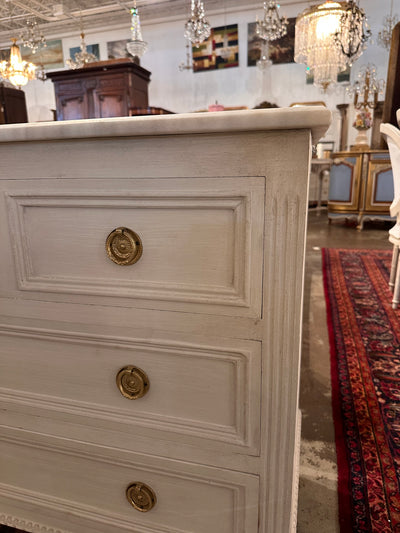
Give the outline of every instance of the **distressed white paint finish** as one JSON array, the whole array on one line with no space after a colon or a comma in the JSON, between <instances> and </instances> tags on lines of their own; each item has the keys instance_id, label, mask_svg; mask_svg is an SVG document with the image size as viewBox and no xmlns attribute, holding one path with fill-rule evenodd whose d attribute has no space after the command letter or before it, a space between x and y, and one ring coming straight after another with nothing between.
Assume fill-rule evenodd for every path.
<instances>
[{"instance_id":1,"label":"distressed white paint finish","mask_svg":"<svg viewBox=\"0 0 400 533\"><path fill-rule=\"evenodd\" d=\"M5 170L0 177L0 239L4 252L0 257L1 280L0 309L1 338L0 446L4 452L6 475L0 493L0 520L19 520L74 533L130 531L144 533L289 533L295 523L298 437L298 396L304 253L311 135L314 130L314 142L329 124L330 114L324 108L182 116L160 117L151 120L121 119L42 125L24 130L18 126L0 130L0 156ZM143 225L145 268L119 267L105 261L102 235L131 220ZM140 481L158 485L162 502L154 513L131 519L119 486L130 469L141 476ZM125 364L136 364L153 376L150 391L133 414L114 386L115 372ZM82 238L74 249L74 235L82 228ZM167 254L175 243L178 257ZM58 487L58 479L65 479L67 487ZM95 496L103 500L96 509Z\"/></svg>"},{"instance_id":2,"label":"distressed white paint finish","mask_svg":"<svg viewBox=\"0 0 400 533\"><path fill-rule=\"evenodd\" d=\"M24 194L12 192L14 182L5 182L12 240L14 245L18 289L71 294L110 295L114 297L110 302L114 306L118 297L121 305L127 305L126 298L130 299L129 305L153 308L156 300L183 303L170 305L178 310L235 314L259 317L261 313L262 247L261 249L265 178L174 179L164 180L135 179L128 182L112 180L68 182L64 180L36 182L36 196L29 192L29 181ZM104 245L108 234L116 227L123 226L134 230L140 237L143 244L143 253L139 262L133 266L124 268L114 264L107 256Z\"/></svg>"},{"instance_id":3,"label":"distressed white paint finish","mask_svg":"<svg viewBox=\"0 0 400 533\"><path fill-rule=\"evenodd\" d=\"M141 339L130 339L107 336L55 332L50 330L17 329L0 325L0 340L2 355L0 362L0 396L2 403L12 410L36 407L51 417L62 421L72 414L80 419L80 424L107 429L111 426L113 430L124 434L127 448L135 450L135 438L145 431L155 439L178 440L194 444L205 438L204 446L215 447L215 441L222 441L224 450L230 448L257 456L260 448L260 411L261 343L252 341L233 342L226 339L214 339L220 346L207 344L180 344L163 341ZM119 370L128 365L137 366L146 372L150 383L149 392L142 398L132 401L122 396L116 384L116 376ZM25 366L33 342L35 346L35 356L26 373L19 370Z\"/></svg>"},{"instance_id":4,"label":"distressed white paint finish","mask_svg":"<svg viewBox=\"0 0 400 533\"><path fill-rule=\"evenodd\" d=\"M224 533L256 533L258 518L258 476L163 459L153 460L142 455L132 454L128 457L115 454L104 454L100 447L80 444L73 449L49 438L45 444L25 441L2 434L0 445L0 464L2 475L0 494L36 504L40 508L49 509L56 517L49 517L48 524L52 527L62 527L69 531L74 522L74 516L83 519L80 527L88 520L90 527L97 526L97 531L115 532L124 531L179 533L190 531L217 531ZM125 496L126 488L134 481L144 481L157 495L157 502L150 512L142 513L131 506ZM13 489L8 493L8 486L22 488L16 493Z\"/></svg>"}]
</instances>

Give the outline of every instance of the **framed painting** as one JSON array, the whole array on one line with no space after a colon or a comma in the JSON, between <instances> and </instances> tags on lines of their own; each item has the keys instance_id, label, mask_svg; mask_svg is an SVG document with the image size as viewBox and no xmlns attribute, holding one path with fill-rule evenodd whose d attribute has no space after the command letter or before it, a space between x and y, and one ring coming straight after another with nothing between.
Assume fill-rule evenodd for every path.
<instances>
[{"instance_id":1,"label":"framed painting","mask_svg":"<svg viewBox=\"0 0 400 533\"><path fill-rule=\"evenodd\" d=\"M288 63L294 63L294 57L295 25L296 18L289 18L288 21L287 34L281 38L269 43L269 59L272 60L273 64ZM264 40L259 37L256 33L256 22L248 23L248 43L247 66L256 66L257 62L261 56L261 51Z\"/></svg>"},{"instance_id":2,"label":"framed painting","mask_svg":"<svg viewBox=\"0 0 400 533\"><path fill-rule=\"evenodd\" d=\"M20 47L22 59L35 64L43 64L46 70L62 68L64 67L64 61L62 45L62 39L57 39L55 40L50 40L46 41L46 46L42 47L34 53L33 53L31 48L23 46Z\"/></svg>"},{"instance_id":3,"label":"framed painting","mask_svg":"<svg viewBox=\"0 0 400 533\"><path fill-rule=\"evenodd\" d=\"M211 33L208 39L200 44L199 47L192 46L193 66L193 72L230 68L239 66L239 55L238 24L232 24L232 25L216 27L211 29Z\"/></svg>"},{"instance_id":4,"label":"framed painting","mask_svg":"<svg viewBox=\"0 0 400 533\"><path fill-rule=\"evenodd\" d=\"M129 53L126 48L126 46L129 41L129 39L116 40L118 41L107 42L107 55L108 59L114 59L127 57L128 58L132 56Z\"/></svg>"}]
</instances>

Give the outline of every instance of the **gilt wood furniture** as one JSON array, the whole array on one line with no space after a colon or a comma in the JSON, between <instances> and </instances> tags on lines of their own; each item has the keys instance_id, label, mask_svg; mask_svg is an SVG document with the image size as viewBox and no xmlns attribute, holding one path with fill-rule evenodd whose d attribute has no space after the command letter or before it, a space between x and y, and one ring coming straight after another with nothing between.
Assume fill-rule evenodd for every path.
<instances>
[{"instance_id":1,"label":"gilt wood furniture","mask_svg":"<svg viewBox=\"0 0 400 533\"><path fill-rule=\"evenodd\" d=\"M64 120L128 116L131 107L148 108L148 85L150 78L150 72L126 58L92 63L80 69L51 72L47 75L54 83L56 100L57 120Z\"/></svg>"},{"instance_id":2,"label":"gilt wood furniture","mask_svg":"<svg viewBox=\"0 0 400 533\"><path fill-rule=\"evenodd\" d=\"M388 150L367 150L362 152L358 151L338 152L332 155L333 163L330 170L330 177L328 207L328 215L329 221L336 219L347 219L357 221L357 228L362 230L365 220L392 220L388 209L393 200L393 176L389 154Z\"/></svg>"},{"instance_id":3,"label":"gilt wood furniture","mask_svg":"<svg viewBox=\"0 0 400 533\"><path fill-rule=\"evenodd\" d=\"M305 234L310 148L329 126L330 114L325 108L281 109L59 122L0 128L1 180L0 238L2 243L0 292L0 521L29 531L87 533L287 533L295 531L300 429L298 398Z\"/></svg>"}]
</instances>

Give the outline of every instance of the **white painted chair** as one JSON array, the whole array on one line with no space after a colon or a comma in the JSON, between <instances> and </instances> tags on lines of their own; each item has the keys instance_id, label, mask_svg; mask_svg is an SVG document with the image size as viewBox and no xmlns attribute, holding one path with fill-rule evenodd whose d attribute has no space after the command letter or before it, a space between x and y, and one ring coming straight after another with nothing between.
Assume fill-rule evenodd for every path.
<instances>
[{"instance_id":1,"label":"white painted chair","mask_svg":"<svg viewBox=\"0 0 400 533\"><path fill-rule=\"evenodd\" d=\"M400 277L399 258L400 236L400 130L391 124L387 123L382 123L380 127L381 134L385 137L388 145L392 167L394 186L394 199L390 207L390 215L393 217L397 216L396 224L389 230L389 240L393 245L393 251L391 269L389 282L389 286L393 293L392 305L393 309L397 309L400 301Z\"/></svg>"}]
</instances>

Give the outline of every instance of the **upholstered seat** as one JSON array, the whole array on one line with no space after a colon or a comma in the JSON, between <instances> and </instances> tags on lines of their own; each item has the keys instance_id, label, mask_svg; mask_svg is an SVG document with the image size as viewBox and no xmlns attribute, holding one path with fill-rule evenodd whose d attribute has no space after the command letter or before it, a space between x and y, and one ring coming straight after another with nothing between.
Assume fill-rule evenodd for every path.
<instances>
[{"instance_id":1,"label":"upholstered seat","mask_svg":"<svg viewBox=\"0 0 400 533\"><path fill-rule=\"evenodd\" d=\"M393 250L392 261L389 285L393 291L392 308L397 309L400 299L400 278L399 257L400 235L400 130L391 124L385 123L380 125L380 130L387 142L389 150L393 173L394 187L394 198L390 208L390 215L397 218L397 222L389 231L389 240L393 245Z\"/></svg>"}]
</instances>

